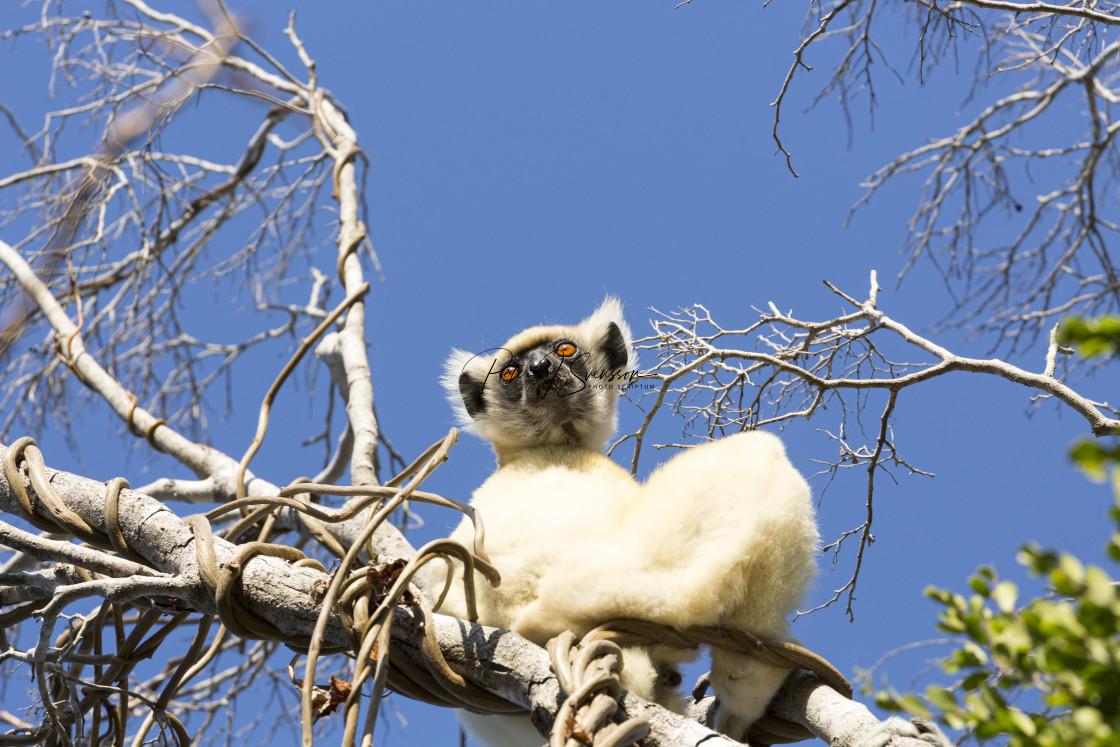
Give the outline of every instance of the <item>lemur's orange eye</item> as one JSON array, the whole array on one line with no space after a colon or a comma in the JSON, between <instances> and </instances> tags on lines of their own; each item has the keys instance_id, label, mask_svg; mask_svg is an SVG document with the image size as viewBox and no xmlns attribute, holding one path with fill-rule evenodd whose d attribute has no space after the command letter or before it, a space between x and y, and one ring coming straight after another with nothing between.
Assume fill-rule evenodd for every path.
<instances>
[{"instance_id":1,"label":"lemur's orange eye","mask_svg":"<svg viewBox=\"0 0 1120 747\"><path fill-rule=\"evenodd\" d=\"M565 342L559 344L556 348L556 354L563 358L570 357L576 353L576 347L573 343Z\"/></svg>"},{"instance_id":2,"label":"lemur's orange eye","mask_svg":"<svg viewBox=\"0 0 1120 747\"><path fill-rule=\"evenodd\" d=\"M514 380L519 375L519 370L517 366L509 365L502 370L500 375L502 380L506 382Z\"/></svg>"}]
</instances>

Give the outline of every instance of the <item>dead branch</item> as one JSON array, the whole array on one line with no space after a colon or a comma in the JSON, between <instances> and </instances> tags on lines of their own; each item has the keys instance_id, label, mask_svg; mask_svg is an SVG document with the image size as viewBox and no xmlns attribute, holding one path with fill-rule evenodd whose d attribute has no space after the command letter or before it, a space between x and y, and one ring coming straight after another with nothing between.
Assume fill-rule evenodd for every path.
<instances>
[{"instance_id":1,"label":"dead branch","mask_svg":"<svg viewBox=\"0 0 1120 747\"><path fill-rule=\"evenodd\" d=\"M980 359L959 355L915 332L879 308L877 276L872 272L867 300L860 302L824 281L853 310L831 319L812 322L781 313L773 304L746 327L728 330L715 321L704 307L698 305L652 320L654 335L638 341L638 348L653 352L658 363L638 379L654 387L641 395L645 418L635 430L618 438L611 451L633 440L632 470L636 473L649 426L664 408L683 419L686 438L709 440L731 432L814 418L823 406L836 405L840 415L839 432L827 431L839 447L839 457L821 463L830 480L843 470L861 466L867 473L866 517L862 523L825 548L837 555L848 536L859 536L852 576L822 607L834 603L846 592L849 616L864 550L871 541L875 477L897 468L912 474L928 474L910 464L896 449L891 421L903 390L952 372L995 376L1030 389L1062 404L1083 418L1096 436L1120 434L1120 413L1108 403L1094 401L1067 385L1056 371L1059 349L1052 337L1037 373L998 359ZM846 419L859 416L866 402L857 395L879 389L888 395L875 438L863 446L848 443Z\"/></svg>"}]
</instances>

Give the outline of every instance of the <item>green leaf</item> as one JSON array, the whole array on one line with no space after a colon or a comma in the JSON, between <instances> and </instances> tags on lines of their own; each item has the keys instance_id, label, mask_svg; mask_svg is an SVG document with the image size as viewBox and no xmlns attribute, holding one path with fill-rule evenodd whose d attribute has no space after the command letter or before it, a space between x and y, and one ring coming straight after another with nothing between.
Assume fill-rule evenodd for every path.
<instances>
[{"instance_id":1,"label":"green leaf","mask_svg":"<svg viewBox=\"0 0 1120 747\"><path fill-rule=\"evenodd\" d=\"M1062 553L1059 557L1059 567L1066 575L1072 583L1079 587L1083 586L1085 582L1085 569L1083 564L1073 555L1066 553Z\"/></svg>"},{"instance_id":2,"label":"green leaf","mask_svg":"<svg viewBox=\"0 0 1120 747\"><path fill-rule=\"evenodd\" d=\"M953 693L949 690L942 687L931 686L927 688L925 695L930 704L943 711L955 711L958 707L958 703Z\"/></svg>"},{"instance_id":3,"label":"green leaf","mask_svg":"<svg viewBox=\"0 0 1120 747\"><path fill-rule=\"evenodd\" d=\"M1104 450L1096 441L1084 439L1075 443L1069 454L1071 459L1094 481L1103 481L1106 476L1105 468L1108 461Z\"/></svg>"},{"instance_id":4,"label":"green leaf","mask_svg":"<svg viewBox=\"0 0 1120 747\"><path fill-rule=\"evenodd\" d=\"M1098 319L1085 320L1075 317L1064 319L1056 339L1063 344L1075 346L1083 357L1091 357L1099 355L1117 355L1120 351L1120 318L1104 316Z\"/></svg>"},{"instance_id":5,"label":"green leaf","mask_svg":"<svg viewBox=\"0 0 1120 747\"><path fill-rule=\"evenodd\" d=\"M1018 593L1016 585L1009 581L1001 581L995 588L991 596L1001 611L1005 613L1011 613L1014 611Z\"/></svg>"},{"instance_id":6,"label":"green leaf","mask_svg":"<svg viewBox=\"0 0 1120 747\"><path fill-rule=\"evenodd\" d=\"M1100 728L1103 724L1101 713L1096 708L1086 707L1082 707L1075 710L1072 716L1072 720L1079 730L1085 734L1092 734Z\"/></svg>"},{"instance_id":7,"label":"green leaf","mask_svg":"<svg viewBox=\"0 0 1120 747\"><path fill-rule=\"evenodd\" d=\"M1100 568L1091 565L1086 571L1086 585L1085 600L1102 607L1108 607L1117 599L1118 589L1111 577Z\"/></svg>"},{"instance_id":8,"label":"green leaf","mask_svg":"<svg viewBox=\"0 0 1120 747\"><path fill-rule=\"evenodd\" d=\"M973 591L985 597L990 596L991 588L984 578L978 576L974 576L969 579L969 585Z\"/></svg>"},{"instance_id":9,"label":"green leaf","mask_svg":"<svg viewBox=\"0 0 1120 747\"><path fill-rule=\"evenodd\" d=\"M928 719L932 719L932 714L924 702L919 697L909 694L904 694L898 698L899 705L909 713Z\"/></svg>"},{"instance_id":10,"label":"green leaf","mask_svg":"<svg viewBox=\"0 0 1120 747\"><path fill-rule=\"evenodd\" d=\"M1108 555L1115 561L1120 562L1120 534L1115 534L1111 539L1107 548Z\"/></svg>"},{"instance_id":11,"label":"green leaf","mask_svg":"<svg viewBox=\"0 0 1120 747\"><path fill-rule=\"evenodd\" d=\"M970 691L975 690L986 681L989 675L988 671L979 671L970 675L963 680L961 684L961 688L966 691Z\"/></svg>"},{"instance_id":12,"label":"green leaf","mask_svg":"<svg viewBox=\"0 0 1120 747\"><path fill-rule=\"evenodd\" d=\"M1017 709L1012 708L1007 711L1007 713L1016 730L1027 737L1033 737L1036 733L1036 726L1032 719L1025 713Z\"/></svg>"}]
</instances>

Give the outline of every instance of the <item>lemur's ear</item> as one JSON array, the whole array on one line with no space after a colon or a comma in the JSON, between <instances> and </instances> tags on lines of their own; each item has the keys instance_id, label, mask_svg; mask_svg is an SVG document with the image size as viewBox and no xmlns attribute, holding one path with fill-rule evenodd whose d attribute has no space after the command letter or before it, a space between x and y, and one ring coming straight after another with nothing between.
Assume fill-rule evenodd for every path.
<instances>
[{"instance_id":1,"label":"lemur's ear","mask_svg":"<svg viewBox=\"0 0 1120 747\"><path fill-rule=\"evenodd\" d=\"M468 415L473 419L484 411L484 402L483 395L485 379L476 379L470 371L465 370L459 377L458 386L462 401Z\"/></svg>"},{"instance_id":2,"label":"lemur's ear","mask_svg":"<svg viewBox=\"0 0 1120 747\"><path fill-rule=\"evenodd\" d=\"M633 348L631 331L622 314L622 305L616 297L607 296L597 310L590 316L579 324L579 328L587 340L593 340L596 348L604 355L606 364L613 370L637 368L637 355Z\"/></svg>"},{"instance_id":3,"label":"lemur's ear","mask_svg":"<svg viewBox=\"0 0 1120 747\"><path fill-rule=\"evenodd\" d=\"M612 322L607 325L607 330L602 339L596 344L606 359L609 368L613 370L626 369L630 355L630 349L620 329L616 323Z\"/></svg>"},{"instance_id":4,"label":"lemur's ear","mask_svg":"<svg viewBox=\"0 0 1120 747\"><path fill-rule=\"evenodd\" d=\"M486 374L485 366L476 354L456 348L444 364L444 372L441 382L460 426L471 428L475 417L484 411L483 392Z\"/></svg>"}]
</instances>

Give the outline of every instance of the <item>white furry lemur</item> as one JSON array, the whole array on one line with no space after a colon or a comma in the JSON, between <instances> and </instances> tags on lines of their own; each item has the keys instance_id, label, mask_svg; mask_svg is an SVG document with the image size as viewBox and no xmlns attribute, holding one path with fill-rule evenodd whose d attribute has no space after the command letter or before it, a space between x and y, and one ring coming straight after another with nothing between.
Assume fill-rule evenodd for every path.
<instances>
[{"instance_id":1,"label":"white furry lemur","mask_svg":"<svg viewBox=\"0 0 1120 747\"><path fill-rule=\"evenodd\" d=\"M787 459L779 439L763 432L744 432L687 450L662 465L642 484L602 453L615 428L620 385L638 364L618 300L608 297L596 312L576 326L536 326L517 334L500 348L479 355L456 350L447 363L444 383L467 428L493 443L499 468L474 494L472 503L486 522L486 551L503 578L497 589L478 577L478 623L513 630L540 645L566 629L579 635L616 618L638 618L677 627L723 624L741 628L763 639L790 640L788 617L814 577L818 538L809 487ZM722 729L743 730L760 717L787 674L748 656L713 650L711 683L723 706ZM639 696L680 711L678 663L694 654L674 649L636 646L624 650L623 686ZM527 717L461 715L469 731L484 744L525 747L543 742ZM455 588L441 606L444 613L465 617L467 611L461 589ZM442 588L446 570L433 565L430 588ZM473 531L466 519L452 537L469 543Z\"/></svg>"}]
</instances>

